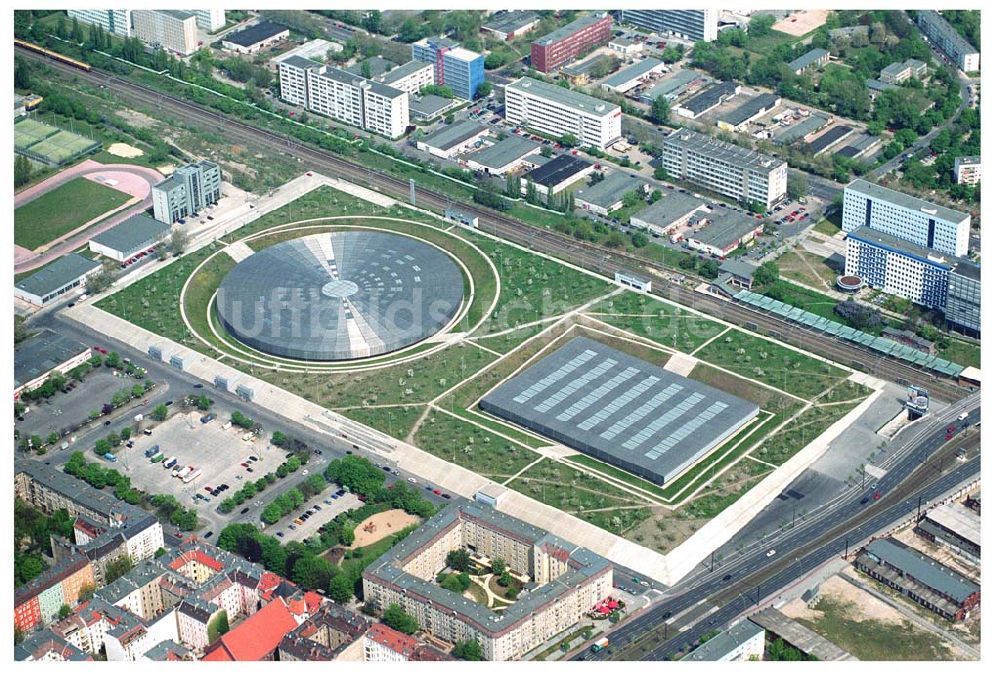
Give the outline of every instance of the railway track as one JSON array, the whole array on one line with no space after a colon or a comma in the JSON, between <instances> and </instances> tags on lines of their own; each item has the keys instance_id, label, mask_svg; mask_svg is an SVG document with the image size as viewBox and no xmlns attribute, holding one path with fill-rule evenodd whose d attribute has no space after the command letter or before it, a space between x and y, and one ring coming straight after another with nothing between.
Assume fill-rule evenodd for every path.
<instances>
[{"instance_id":1,"label":"railway track","mask_svg":"<svg viewBox=\"0 0 1000 674\"><path fill-rule=\"evenodd\" d=\"M486 208L462 202L462 209L479 217L480 228L508 241L557 257L604 276L611 276L616 271L628 271L652 278L653 293L738 325L754 324L758 330L840 363L884 378L923 386L934 396L951 403L969 393L951 380L847 342L838 341L747 306L705 295L663 279L680 275L676 270L638 256L580 241L546 229L531 226ZM309 163L310 168L376 189L405 202L410 198L409 182L351 162L330 152L312 147L288 136L241 122L205 107L139 84L95 71L85 72L17 46L16 51L28 58L46 63L53 69L108 88L127 102L142 105L155 104L188 123L209 129L230 139L278 152L295 155ZM418 207L440 211L454 203L453 199L419 186L414 190Z\"/></svg>"}]
</instances>

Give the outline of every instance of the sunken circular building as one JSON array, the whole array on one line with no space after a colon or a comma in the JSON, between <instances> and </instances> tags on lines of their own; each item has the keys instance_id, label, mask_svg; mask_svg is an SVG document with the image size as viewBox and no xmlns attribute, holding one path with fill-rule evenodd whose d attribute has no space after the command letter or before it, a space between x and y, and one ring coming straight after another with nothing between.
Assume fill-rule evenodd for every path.
<instances>
[{"instance_id":1,"label":"sunken circular building","mask_svg":"<svg viewBox=\"0 0 1000 674\"><path fill-rule=\"evenodd\" d=\"M278 243L253 254L238 263L223 280L216 299L216 312L221 323L232 336L253 349L278 357L312 361L334 361L370 357L404 348L431 336L449 324L459 310L463 300L463 275L454 260L440 249L409 236L375 231L350 230L311 235Z\"/></svg>"}]
</instances>

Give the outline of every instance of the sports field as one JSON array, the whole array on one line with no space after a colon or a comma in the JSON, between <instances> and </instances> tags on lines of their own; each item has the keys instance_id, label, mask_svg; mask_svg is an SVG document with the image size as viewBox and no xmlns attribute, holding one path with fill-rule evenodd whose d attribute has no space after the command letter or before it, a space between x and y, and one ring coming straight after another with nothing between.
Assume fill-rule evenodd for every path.
<instances>
[{"instance_id":1,"label":"sports field","mask_svg":"<svg viewBox=\"0 0 1000 674\"><path fill-rule=\"evenodd\" d=\"M50 166L61 166L83 155L101 149L101 142L31 119L25 119L15 124L15 148L32 159Z\"/></svg>"},{"instance_id":2,"label":"sports field","mask_svg":"<svg viewBox=\"0 0 1000 674\"><path fill-rule=\"evenodd\" d=\"M60 237L99 216L124 204L130 199L129 195L81 177L78 177L50 191L15 210L14 219L15 245L33 250Z\"/></svg>"}]
</instances>

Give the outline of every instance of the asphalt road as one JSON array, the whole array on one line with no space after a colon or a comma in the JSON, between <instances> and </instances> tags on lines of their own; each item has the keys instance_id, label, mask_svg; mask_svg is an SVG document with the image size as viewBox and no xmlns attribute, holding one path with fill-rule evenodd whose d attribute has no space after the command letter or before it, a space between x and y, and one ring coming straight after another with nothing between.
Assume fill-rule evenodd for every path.
<instances>
[{"instance_id":1,"label":"asphalt road","mask_svg":"<svg viewBox=\"0 0 1000 674\"><path fill-rule=\"evenodd\" d=\"M979 471L978 456L942 475L925 459L942 444L947 427L954 422L958 412L974 404L967 421L973 425L980 420L979 402L963 401L950 410L954 414L942 414L893 466L879 482L882 498L862 505L860 489L835 502L775 540L743 555L740 559L683 581L641 615L609 634L610 649L596 654L586 650L575 657L579 660L603 660L629 656L625 648L638 639L662 632L663 636L644 659L671 659L678 651L694 642L705 632L727 624L742 613L757 607L758 599L764 599L844 550L845 541L854 548L916 507L918 499L931 498L964 481ZM705 602L685 618L690 619L718 607L711 615L706 615L682 632L664 624L667 620L700 603ZM770 557L766 556L769 549L777 551Z\"/></svg>"}]
</instances>

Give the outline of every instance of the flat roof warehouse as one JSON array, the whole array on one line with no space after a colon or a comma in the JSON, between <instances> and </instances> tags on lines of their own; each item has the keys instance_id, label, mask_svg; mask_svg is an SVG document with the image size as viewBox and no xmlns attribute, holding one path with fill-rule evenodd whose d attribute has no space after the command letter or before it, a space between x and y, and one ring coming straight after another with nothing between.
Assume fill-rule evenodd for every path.
<instances>
[{"instance_id":1,"label":"flat roof warehouse","mask_svg":"<svg viewBox=\"0 0 1000 674\"><path fill-rule=\"evenodd\" d=\"M659 485L667 483L757 416L759 406L694 380L688 379L588 338L576 337L552 354L487 394L479 404L485 411L518 424L603 461L629 471Z\"/></svg>"}]
</instances>

